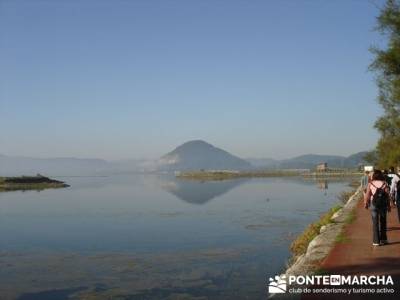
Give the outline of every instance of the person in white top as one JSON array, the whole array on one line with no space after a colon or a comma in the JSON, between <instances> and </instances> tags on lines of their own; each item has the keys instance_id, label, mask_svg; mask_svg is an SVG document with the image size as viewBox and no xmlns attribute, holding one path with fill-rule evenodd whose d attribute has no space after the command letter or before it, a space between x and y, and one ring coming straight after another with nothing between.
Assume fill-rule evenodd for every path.
<instances>
[{"instance_id":1,"label":"person in white top","mask_svg":"<svg viewBox=\"0 0 400 300\"><path fill-rule=\"evenodd\" d=\"M399 223L400 221L400 191L398 191L398 186L400 181L400 177L399 175L395 173L395 171L394 167L389 168L389 172L388 176L391 177L390 194L391 198L393 202L397 208L398 217Z\"/></svg>"}]
</instances>

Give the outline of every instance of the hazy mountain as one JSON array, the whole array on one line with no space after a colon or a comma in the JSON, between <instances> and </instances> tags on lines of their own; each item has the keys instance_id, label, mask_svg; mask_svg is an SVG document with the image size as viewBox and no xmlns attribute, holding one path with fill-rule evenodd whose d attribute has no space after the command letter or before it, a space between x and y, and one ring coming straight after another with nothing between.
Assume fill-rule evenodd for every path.
<instances>
[{"instance_id":1,"label":"hazy mountain","mask_svg":"<svg viewBox=\"0 0 400 300\"><path fill-rule=\"evenodd\" d=\"M265 168L265 167L272 168L278 168L280 161L275 159L269 158L246 158L246 161L250 162L252 166L256 167L256 168L260 167Z\"/></svg>"},{"instance_id":2,"label":"hazy mountain","mask_svg":"<svg viewBox=\"0 0 400 300\"><path fill-rule=\"evenodd\" d=\"M193 140L185 143L179 146L169 153L160 158L157 162L158 168L160 170L170 171L179 170L191 170L210 169L219 170L223 169L230 170L236 170L251 169L252 165L247 161L231 154L206 142L199 140Z\"/></svg>"},{"instance_id":3,"label":"hazy mountain","mask_svg":"<svg viewBox=\"0 0 400 300\"><path fill-rule=\"evenodd\" d=\"M256 162L255 166L260 168L293 169L313 169L317 166L315 165L326 162L328 165L328 167L337 168L354 168L361 164L365 163L364 157L367 152L361 152L354 154L347 157L342 156L328 155L323 155L311 154L303 155L289 159L282 160L262 159L247 159L251 162Z\"/></svg>"},{"instance_id":4,"label":"hazy mountain","mask_svg":"<svg viewBox=\"0 0 400 300\"><path fill-rule=\"evenodd\" d=\"M343 167L343 162L345 159L345 157L329 155L306 154L308 155L304 155L280 161L279 167L285 169L295 168L302 169L313 169L316 165L324 162L328 163L328 167Z\"/></svg>"},{"instance_id":5,"label":"hazy mountain","mask_svg":"<svg viewBox=\"0 0 400 300\"><path fill-rule=\"evenodd\" d=\"M154 160L140 159L124 159L126 160L121 160L110 162L110 171L114 173L125 173L140 172L144 172L155 171L156 169L156 163Z\"/></svg>"},{"instance_id":6,"label":"hazy mountain","mask_svg":"<svg viewBox=\"0 0 400 300\"><path fill-rule=\"evenodd\" d=\"M359 152L355 154L351 155L345 159L345 165L357 166L357 165L361 164L365 164L367 163L364 158L368 152L366 151L362 151L364 152Z\"/></svg>"},{"instance_id":7,"label":"hazy mountain","mask_svg":"<svg viewBox=\"0 0 400 300\"><path fill-rule=\"evenodd\" d=\"M66 175L96 175L110 168L110 165L107 161L99 159L62 158L37 158L14 156L10 156L0 155L0 176L29 175L34 175L38 173L49 176Z\"/></svg>"},{"instance_id":8,"label":"hazy mountain","mask_svg":"<svg viewBox=\"0 0 400 300\"><path fill-rule=\"evenodd\" d=\"M29 175L34 175L38 173L49 176L74 175L103 175L115 173L145 172L156 171L195 170L206 169L247 170L256 168L261 169L314 169L316 165L323 162L327 162L329 167L338 168L352 168L365 163L363 158L367 152L359 152L348 157L329 155L323 155L309 154L283 160L278 160L267 158L250 158L246 160L242 159L212 145L200 140L195 140L183 144L156 161L152 160L137 159L125 160L110 162L100 159L60 158L37 158L0 155L0 176Z\"/></svg>"}]
</instances>

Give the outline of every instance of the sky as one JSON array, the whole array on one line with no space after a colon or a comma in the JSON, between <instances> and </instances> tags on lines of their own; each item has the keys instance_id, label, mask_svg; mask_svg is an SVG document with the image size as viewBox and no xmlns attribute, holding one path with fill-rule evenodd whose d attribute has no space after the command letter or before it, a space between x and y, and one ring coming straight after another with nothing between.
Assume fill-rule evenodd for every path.
<instances>
[{"instance_id":1,"label":"sky","mask_svg":"<svg viewBox=\"0 0 400 300\"><path fill-rule=\"evenodd\" d=\"M367 70L374 56L368 51L372 45L385 46L385 38L374 30L381 0L267 0L263 1L227 0L131 0L68 0L0 0L0 144L0 154L39 157L87 157L113 160L131 158L157 158L187 140L201 139L241 157L268 157L280 159L308 153L347 155L373 148L379 136L372 125L382 111L376 100L377 92L373 74Z\"/></svg>"}]
</instances>

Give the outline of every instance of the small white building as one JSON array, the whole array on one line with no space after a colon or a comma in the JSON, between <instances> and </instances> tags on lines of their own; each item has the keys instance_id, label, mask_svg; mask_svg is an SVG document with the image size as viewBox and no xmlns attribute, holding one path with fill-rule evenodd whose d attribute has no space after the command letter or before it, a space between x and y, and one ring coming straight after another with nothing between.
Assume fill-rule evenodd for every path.
<instances>
[{"instance_id":1,"label":"small white building","mask_svg":"<svg viewBox=\"0 0 400 300\"><path fill-rule=\"evenodd\" d=\"M317 173L318 172L326 172L328 169L328 165L325 161L324 163L321 163L316 166Z\"/></svg>"},{"instance_id":2,"label":"small white building","mask_svg":"<svg viewBox=\"0 0 400 300\"><path fill-rule=\"evenodd\" d=\"M374 167L372 166L364 166L364 172L368 172L366 171L370 172L373 172L374 171Z\"/></svg>"}]
</instances>

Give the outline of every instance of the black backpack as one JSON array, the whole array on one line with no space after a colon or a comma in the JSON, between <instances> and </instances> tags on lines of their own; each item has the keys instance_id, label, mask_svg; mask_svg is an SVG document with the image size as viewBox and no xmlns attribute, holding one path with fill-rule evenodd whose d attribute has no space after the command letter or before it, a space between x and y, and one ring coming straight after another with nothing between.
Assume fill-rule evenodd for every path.
<instances>
[{"instance_id":1,"label":"black backpack","mask_svg":"<svg viewBox=\"0 0 400 300\"><path fill-rule=\"evenodd\" d=\"M371 183L376 189L375 193L373 195L372 199L372 203L375 207L377 209L381 209L379 210L386 209L388 205L388 193L386 192L385 191L386 184L384 184L379 188L378 188L374 185Z\"/></svg>"}]
</instances>

